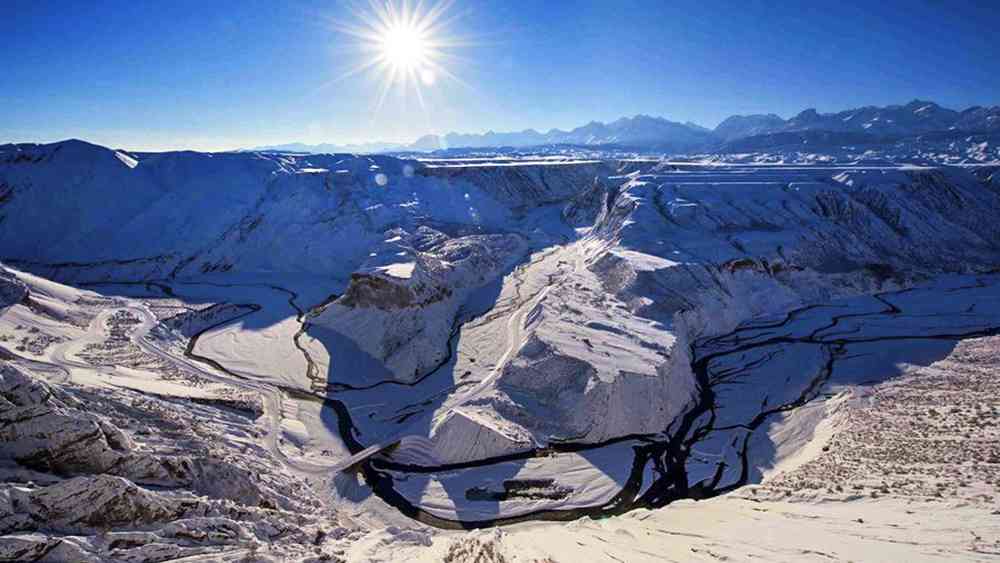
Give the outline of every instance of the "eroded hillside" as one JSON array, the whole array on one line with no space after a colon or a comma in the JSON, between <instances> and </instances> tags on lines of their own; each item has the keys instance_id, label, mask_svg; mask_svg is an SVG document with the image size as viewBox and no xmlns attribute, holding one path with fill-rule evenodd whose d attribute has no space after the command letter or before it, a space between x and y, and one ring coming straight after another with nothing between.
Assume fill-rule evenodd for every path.
<instances>
[{"instance_id":1,"label":"eroded hillside","mask_svg":"<svg viewBox=\"0 0 1000 563\"><path fill-rule=\"evenodd\" d=\"M802 455L835 417L834 399L872 385L890 385L903 365L939 363L966 339L989 337L999 328L1000 190L987 168L806 161L796 164L618 159L420 161L346 155L125 153L74 141L50 145L9 145L0 149L0 256L11 268L0 280L5 417L5 547L25 557L125 557L142 560L268 548L282 554L347 553L373 530L414 520L440 528L482 527L528 520L614 515L684 499L711 497L763 479L786 461ZM421 527L392 541L431 543L433 534ZM810 477L785 477L776 483L815 489ZM372 515L360 522L342 515L359 509ZM830 461L821 455L793 476ZM221 518L229 532L210 534ZM99 532L128 536L117 544Z\"/></svg>"}]
</instances>

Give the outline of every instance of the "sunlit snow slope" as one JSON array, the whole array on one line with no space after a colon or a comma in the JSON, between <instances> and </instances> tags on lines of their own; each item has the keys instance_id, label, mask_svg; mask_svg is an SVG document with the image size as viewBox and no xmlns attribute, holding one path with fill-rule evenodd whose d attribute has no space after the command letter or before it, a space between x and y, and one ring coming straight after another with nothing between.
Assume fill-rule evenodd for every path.
<instances>
[{"instance_id":1,"label":"sunlit snow slope","mask_svg":"<svg viewBox=\"0 0 1000 563\"><path fill-rule=\"evenodd\" d=\"M767 447L750 454L741 438L698 469L677 442L681 432L699 428L698 407L708 408L698 360L717 351L704 343L749 321L832 300L900 290L949 274L989 274L1000 264L1000 186L979 168L898 166L889 162L776 164L623 160L415 161L382 156L167 153L124 153L74 140L51 145L0 146L0 258L20 269L65 282L157 280L165 283L311 279L333 291L303 307L295 322L209 334L200 353L230 367L237 375L336 400L342 410L296 429L303 436L336 431L359 463L373 456L366 477L381 496L411 515L442 525L461 520L481 523L533 514L650 505L688 494L688 484L710 491L745 482L737 463L768 464ZM752 395L755 411L734 413L731 425L755 430L771 409L756 408L776 397ZM788 407L817 390L815 378L801 374L788 380ZM264 335L283 340L285 364L257 351ZM808 342L820 346L802 365L822 364L828 342ZM975 329L990 328L988 311ZM664 471L680 478L662 485Z\"/></svg>"}]
</instances>

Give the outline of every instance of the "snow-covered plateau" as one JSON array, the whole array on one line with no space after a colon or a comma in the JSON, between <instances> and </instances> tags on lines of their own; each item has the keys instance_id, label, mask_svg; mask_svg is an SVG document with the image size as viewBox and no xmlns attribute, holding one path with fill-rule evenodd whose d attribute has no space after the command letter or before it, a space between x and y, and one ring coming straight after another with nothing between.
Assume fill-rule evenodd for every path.
<instances>
[{"instance_id":1,"label":"snow-covered plateau","mask_svg":"<svg viewBox=\"0 0 1000 563\"><path fill-rule=\"evenodd\" d=\"M487 154L426 158L332 154L128 152L77 141L0 147L0 561L459 561L949 559L986 560L1000 555L1000 163L970 137L967 143L809 151L802 148L653 157L615 153ZM790 122L761 117L730 123L732 130L785 134Z\"/></svg>"}]
</instances>

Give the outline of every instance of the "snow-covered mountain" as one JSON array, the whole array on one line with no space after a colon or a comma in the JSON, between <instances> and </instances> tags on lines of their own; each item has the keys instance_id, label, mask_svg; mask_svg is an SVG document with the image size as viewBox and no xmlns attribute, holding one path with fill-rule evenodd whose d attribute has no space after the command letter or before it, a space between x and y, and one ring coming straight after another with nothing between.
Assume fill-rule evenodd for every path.
<instances>
[{"instance_id":1,"label":"snow-covered mountain","mask_svg":"<svg viewBox=\"0 0 1000 563\"><path fill-rule=\"evenodd\" d=\"M608 124L595 121L568 131L553 129L543 134L531 129L515 133L502 133L488 132L482 135L475 135L451 133L437 139L439 148L460 147L499 147L503 146L524 147L551 144L590 145L604 145L657 146L662 149L681 151L702 145L712 138L709 131L692 123L679 123L656 117L637 115L630 118L624 117Z\"/></svg>"},{"instance_id":2,"label":"snow-covered mountain","mask_svg":"<svg viewBox=\"0 0 1000 563\"><path fill-rule=\"evenodd\" d=\"M718 149L730 150L726 143L750 137L762 137L751 142L756 151L774 141L780 143L792 137L787 135L770 138L766 135L811 131L824 131L828 139L834 138L828 133L849 133L857 136L844 136L845 142L858 142L854 138L878 144L888 138L910 137L933 132L958 131L968 133L987 133L1000 131L1000 106L985 107L977 106L961 111L944 108L934 102L914 100L904 105L869 106L825 114L809 108L786 120L774 114L734 115L725 119L714 129L708 129L691 122L682 123L645 115L621 118L610 123L592 122L568 131L553 129L544 133L531 129L515 132L488 132L481 134L455 133L422 136L412 143L370 143L351 145L293 143L254 148L249 151L304 153L344 153L429 152L448 149L477 148L521 148L564 145L603 147L616 146L661 152L685 152Z\"/></svg>"},{"instance_id":3,"label":"snow-covered mountain","mask_svg":"<svg viewBox=\"0 0 1000 563\"><path fill-rule=\"evenodd\" d=\"M958 120L954 125L957 129L965 131L989 131L991 132L1000 131L1000 106L993 106L989 107L975 106L960 112Z\"/></svg>"},{"instance_id":4,"label":"snow-covered mountain","mask_svg":"<svg viewBox=\"0 0 1000 563\"><path fill-rule=\"evenodd\" d=\"M294 143L260 146L245 150L244 152L274 152L308 154L335 153L377 153L410 150L412 146L404 143L370 142L368 143L344 144L323 143L317 144Z\"/></svg>"},{"instance_id":5,"label":"snow-covered mountain","mask_svg":"<svg viewBox=\"0 0 1000 563\"><path fill-rule=\"evenodd\" d=\"M692 123L680 123L661 118L642 115L624 117L610 123L592 122L568 131L555 129L542 133L532 129L516 132L497 132L491 131L481 134L450 133L443 135L426 135L408 145L374 143L367 146L304 145L300 143L257 148L252 150L320 153L325 152L395 152L418 151L422 152L453 148L529 147L557 144L582 145L603 145L654 146L667 151L683 151L704 145L714 138L709 130Z\"/></svg>"},{"instance_id":6,"label":"snow-covered mountain","mask_svg":"<svg viewBox=\"0 0 1000 563\"><path fill-rule=\"evenodd\" d=\"M7 259L53 263L128 263L142 276L186 275L197 272L226 271L273 271L333 276L344 280L368 258L371 247L385 238L384 231L394 227L465 225L478 230L497 230L509 220L512 205L528 205L570 192L578 176L591 180L592 163L568 167L567 174L555 174L544 190L521 194L535 173L550 174L545 168L505 168L495 172L463 169L460 175L412 161L380 156L324 155L294 156L252 153L192 153L128 154L76 140L48 145L19 145L0 148L0 182L4 195L0 213L0 238ZM291 239L305 242L293 254L280 250Z\"/></svg>"},{"instance_id":7,"label":"snow-covered mountain","mask_svg":"<svg viewBox=\"0 0 1000 563\"><path fill-rule=\"evenodd\" d=\"M1000 106L970 108L961 112L945 108L931 101L914 100L904 105L892 105L883 107L869 106L825 114L818 113L815 109L807 109L787 120L783 120L775 115L737 116L730 117L717 127L715 132L727 140L755 135L783 132L818 131L863 133L875 136L890 137L911 136L931 132L954 130L980 133L1000 130Z\"/></svg>"},{"instance_id":8,"label":"snow-covered mountain","mask_svg":"<svg viewBox=\"0 0 1000 563\"><path fill-rule=\"evenodd\" d=\"M882 107L869 106L830 114L819 114L813 109L808 109L793 117L785 124L784 129L795 130L854 131L885 135L909 135L932 131L945 130L955 125L959 116L957 111L943 108L932 102L914 100L903 106L894 105Z\"/></svg>"},{"instance_id":9,"label":"snow-covered mountain","mask_svg":"<svg viewBox=\"0 0 1000 563\"><path fill-rule=\"evenodd\" d=\"M675 365L678 346L694 328L674 326L681 310L711 308L745 292L768 291L791 303L838 285L861 288L873 282L872 263L899 273L991 265L999 238L990 218L999 207L994 193L963 170L856 170L850 166L772 172L755 166L687 171L647 162L422 162L385 156L169 153L136 155L71 140L59 144L8 146L1 155L0 180L7 194L0 210L0 252L9 263L64 280L141 279L188 279L210 274L324 277L340 288L340 296L315 317L311 356L356 359L365 369L331 372L327 381L308 381L308 386L363 387L388 381L414 385L447 361L452 328L474 310L475 291L525 259L523 254L589 227L589 235L516 276L563 281L533 305L505 358L496 358L496 384L461 399L425 429L439 461L462 462L542 445L556 436L591 442L656 430L656 408L678 413L686 401L687 368ZM684 126L639 118L575 130L580 139L614 134L634 138ZM512 397L548 384L544 376L563 377L560 396L525 409ZM627 367L578 342L605 341L626 333L632 335L615 346L636 360ZM493 445L467 451L454 436L474 430L494 433ZM602 287L611 304L591 311L573 287ZM592 420L586 413L610 404L630 405L629 414ZM619 304L631 313L596 321ZM969 205L958 206L942 196L947 191ZM588 312L572 321L562 308ZM662 327L650 332L641 317ZM766 275L777 263L783 275ZM663 286L684 295L661 294Z\"/></svg>"},{"instance_id":10,"label":"snow-covered mountain","mask_svg":"<svg viewBox=\"0 0 1000 563\"><path fill-rule=\"evenodd\" d=\"M994 336L1000 332L1000 183L996 164L948 166L939 154L924 165L898 164L876 154L760 153L666 158L476 157L418 159L344 154L208 153L137 153L70 141L0 147L0 297L0 554L7 558L148 560L264 551L278 561L303 557L390 558L399 550L445 544L473 550L471 536L436 536L428 527L481 527L524 520L611 516L680 500L715 496L783 471L809 484L792 490L844 501L858 490L883 496L882 469L852 474L859 466L884 467L887 449L858 447L857 439L883 445L895 437L865 435L891 424L956 435L928 451L890 459L907 479L891 486L921 503L934 495L943 471L962 471L960 481L986 484L956 494L970 519L988 522L996 463L975 462L996 443L992 422L996 413L977 407L919 419L865 419L890 410L872 401L899 390L895 377L923 367L920 391L961 406L994 394ZM636 118L574 129L575 139L699 138L711 134L688 125ZM816 129L771 135L857 135L857 131ZM581 527L554 529L557 538Z\"/></svg>"},{"instance_id":11,"label":"snow-covered mountain","mask_svg":"<svg viewBox=\"0 0 1000 563\"><path fill-rule=\"evenodd\" d=\"M743 137L758 135L771 132L782 128L786 124L785 120L774 114L757 114L753 115L732 115L719 124L714 130L715 135L727 141Z\"/></svg>"}]
</instances>

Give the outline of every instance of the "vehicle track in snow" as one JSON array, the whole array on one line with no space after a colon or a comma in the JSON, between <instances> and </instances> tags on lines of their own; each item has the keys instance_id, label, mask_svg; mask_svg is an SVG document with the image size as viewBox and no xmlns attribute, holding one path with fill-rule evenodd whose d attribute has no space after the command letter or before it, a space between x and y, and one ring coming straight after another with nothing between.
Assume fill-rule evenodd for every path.
<instances>
[{"instance_id":1,"label":"vehicle track in snow","mask_svg":"<svg viewBox=\"0 0 1000 563\"><path fill-rule=\"evenodd\" d=\"M282 407L285 397L322 403L338 412L347 410L340 403L309 391L271 381L259 381L249 376L238 373L228 368L216 359L200 354L196 351L199 339L205 334L260 312L263 307L255 303L238 304L250 310L211 324L199 330L188 339L181 357L170 351L162 348L152 339L146 337L150 330L159 322L151 311L145 306L133 305L108 309L99 314L91 323L91 333L96 332L108 315L119 309L128 309L142 317L142 323L131 332L130 338L141 350L172 364L182 370L193 373L210 380L259 393L265 403L265 412L268 417L266 447L289 468L300 473L315 475L327 475L331 464L320 464L290 459L279 447ZM215 287L262 287L288 295L288 304L296 313L297 320L303 323L305 312L296 302L298 294L292 290L271 284L223 284L207 282L180 282L172 280L148 280L139 282L129 281L108 281L86 284L91 287L103 285L132 285L157 288L167 296L183 299L174 289L179 285L207 285ZM72 367L113 371L112 367L94 366L66 358L64 353L60 360ZM102 341L103 336L94 336L93 341ZM162 296L151 295L144 298L157 298ZM78 341L69 341L64 346L71 344ZM56 354L63 353L58 348Z\"/></svg>"}]
</instances>

